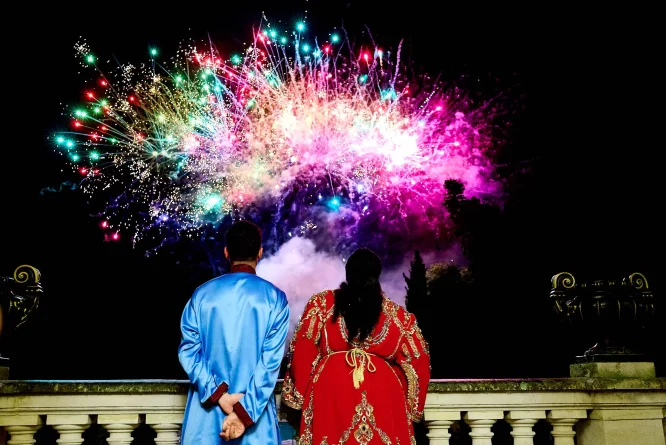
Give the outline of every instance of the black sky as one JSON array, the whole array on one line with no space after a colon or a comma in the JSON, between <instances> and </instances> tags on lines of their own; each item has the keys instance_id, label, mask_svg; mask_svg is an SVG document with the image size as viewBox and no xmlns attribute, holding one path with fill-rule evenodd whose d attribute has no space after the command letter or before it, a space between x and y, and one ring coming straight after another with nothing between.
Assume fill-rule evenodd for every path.
<instances>
[{"instance_id":1,"label":"black sky","mask_svg":"<svg viewBox=\"0 0 666 445\"><path fill-rule=\"evenodd\" d=\"M658 66L656 10L581 10L560 4L512 7L497 4L411 1L391 8L387 2L314 1L187 3L168 8L160 4L123 6L113 3L36 7L21 5L5 19L4 109L5 135L1 160L2 219L0 273L7 275L20 263L35 264L44 275L46 312L21 338L19 376L49 378L138 378L181 377L175 354L179 336L177 325L181 309L197 283L171 256L147 260L125 243L104 243L80 193L39 194L46 187L57 187L66 177L46 138L67 124L59 104L77 102L85 76L80 74L72 46L83 36L100 57L137 62L146 60L149 45L171 54L182 39L210 37L214 43L247 42L263 11L272 23L292 24L305 18L313 35L326 35L335 25L361 36L366 24L381 45L394 45L404 37L406 53L429 72L453 79L463 74L482 79L480 88L489 94L494 88L518 90L522 103L505 162L532 166L529 198L519 204L526 217L520 221L522 237L505 259L537 264L524 273L537 274L546 287L534 290L534 299L546 299L549 276L564 269L602 277L621 277L636 271L644 272L654 289L662 289L663 273L657 265L661 256L663 188L660 154L663 149L663 81Z\"/></svg>"}]
</instances>

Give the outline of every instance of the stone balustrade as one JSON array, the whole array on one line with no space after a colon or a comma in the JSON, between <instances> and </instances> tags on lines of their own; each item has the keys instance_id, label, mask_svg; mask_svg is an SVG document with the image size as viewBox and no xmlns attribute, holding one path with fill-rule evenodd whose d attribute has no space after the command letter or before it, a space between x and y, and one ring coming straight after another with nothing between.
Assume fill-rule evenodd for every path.
<instances>
[{"instance_id":1,"label":"stone balustrade","mask_svg":"<svg viewBox=\"0 0 666 445\"><path fill-rule=\"evenodd\" d=\"M473 445L491 445L498 422L509 426L514 445L536 445L535 425L548 423L553 445L666 445L664 418L666 414L666 379L596 378L582 378L507 380L437 380L430 382L425 411L425 418L430 445L450 445L452 435L468 434ZM102 426L108 433L106 440L109 445L131 444L134 430L150 427L155 445L178 444L188 385L185 381L9 381L0 381L0 425L9 435L8 445L35 443L35 435L42 427L55 429L58 444L83 444L83 432L94 426Z\"/></svg>"}]
</instances>

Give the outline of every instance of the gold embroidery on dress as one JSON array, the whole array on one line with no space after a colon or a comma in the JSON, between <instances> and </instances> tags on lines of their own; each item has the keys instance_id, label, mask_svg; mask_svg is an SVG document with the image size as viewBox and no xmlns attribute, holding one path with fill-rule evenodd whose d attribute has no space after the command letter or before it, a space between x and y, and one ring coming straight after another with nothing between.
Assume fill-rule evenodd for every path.
<instances>
[{"instance_id":1,"label":"gold embroidery on dress","mask_svg":"<svg viewBox=\"0 0 666 445\"><path fill-rule=\"evenodd\" d=\"M407 400L405 400L405 411L407 414L406 418L407 422L407 427L409 432L410 438L411 440L413 437L413 430L412 417L410 413L410 411Z\"/></svg>"},{"instance_id":2,"label":"gold embroidery on dress","mask_svg":"<svg viewBox=\"0 0 666 445\"><path fill-rule=\"evenodd\" d=\"M309 396L309 402L307 408L303 412L303 418L305 426L305 429L299 439L298 445L312 445L312 441L313 437L312 433L313 409L313 395L312 391Z\"/></svg>"},{"instance_id":3,"label":"gold embroidery on dress","mask_svg":"<svg viewBox=\"0 0 666 445\"><path fill-rule=\"evenodd\" d=\"M383 443L387 445L391 445L391 441L387 434L381 430L378 430L378 433L382 442ZM399 445L399 443L397 444Z\"/></svg>"},{"instance_id":4,"label":"gold embroidery on dress","mask_svg":"<svg viewBox=\"0 0 666 445\"><path fill-rule=\"evenodd\" d=\"M363 390L361 402L355 408L355 413L352 420L352 424L348 429L344 431L337 445L345 445L352 432L358 444L363 445L368 445L376 431L384 445L392 445L391 440L385 432L377 427L374 415L374 407L367 402L367 394Z\"/></svg>"},{"instance_id":5,"label":"gold embroidery on dress","mask_svg":"<svg viewBox=\"0 0 666 445\"><path fill-rule=\"evenodd\" d=\"M312 445L312 441L313 437L312 438L312 433L308 430L303 433L300 437L298 441L298 445Z\"/></svg>"},{"instance_id":6,"label":"gold embroidery on dress","mask_svg":"<svg viewBox=\"0 0 666 445\"><path fill-rule=\"evenodd\" d=\"M409 351L406 344L404 342L402 345L402 351L405 356L406 356L407 360L407 361L411 361L411 357Z\"/></svg>"},{"instance_id":7,"label":"gold embroidery on dress","mask_svg":"<svg viewBox=\"0 0 666 445\"><path fill-rule=\"evenodd\" d=\"M398 311L399 308L396 303L396 310L392 314L392 320L393 322L399 330L400 334L397 340L396 348L388 358L388 359L392 359L399 350L403 340L403 337L408 337L412 335L413 331L409 327L411 316L411 314L405 311ZM405 320L400 320L399 314L401 313L405 316Z\"/></svg>"},{"instance_id":8,"label":"gold embroidery on dress","mask_svg":"<svg viewBox=\"0 0 666 445\"><path fill-rule=\"evenodd\" d=\"M307 303L306 307L313 306L310 310L302 315L296 328L296 332L300 331L302 325L305 321L309 320L308 330L306 336L308 339L312 339L316 326L317 328L318 321L321 321L322 314L325 310L325 296L329 291L325 291L314 295ZM323 302L324 311L322 311L322 304ZM317 337L316 341L318 341Z\"/></svg>"},{"instance_id":9,"label":"gold embroidery on dress","mask_svg":"<svg viewBox=\"0 0 666 445\"><path fill-rule=\"evenodd\" d=\"M311 339L316 328L315 344L316 342L318 344L321 338L321 332L324 328L327 313L326 308L326 295L331 291L324 291L317 294L310 299L314 307L311 312L312 314L312 319L310 323L308 334L308 338Z\"/></svg>"},{"instance_id":10,"label":"gold embroidery on dress","mask_svg":"<svg viewBox=\"0 0 666 445\"><path fill-rule=\"evenodd\" d=\"M330 354L332 351L329 345L328 332L327 328L326 327L326 323L330 318L327 314L326 321L323 328L325 341L325 348L326 354Z\"/></svg>"},{"instance_id":11,"label":"gold embroidery on dress","mask_svg":"<svg viewBox=\"0 0 666 445\"><path fill-rule=\"evenodd\" d=\"M313 383L316 383L327 362L330 357L330 355L328 355L324 357L324 360L318 368L313 378Z\"/></svg>"},{"instance_id":12,"label":"gold embroidery on dress","mask_svg":"<svg viewBox=\"0 0 666 445\"><path fill-rule=\"evenodd\" d=\"M305 335L310 341L314 333L314 329L318 319L318 314L321 312L318 303L325 297L326 291L313 296L306 306L313 306L307 313L302 316L298 323L289 345L289 356L287 368L291 369L292 360L295 349L296 342L302 335L303 324L309 319L308 330ZM290 374L288 372L283 385L282 391L284 403L288 406L295 409L302 409L303 401L303 396L298 392ZM312 373L321 358L321 353L312 364Z\"/></svg>"},{"instance_id":13,"label":"gold embroidery on dress","mask_svg":"<svg viewBox=\"0 0 666 445\"><path fill-rule=\"evenodd\" d=\"M417 422L416 423L420 422L423 418L423 412L416 408L415 407L414 412L412 415L413 422Z\"/></svg>"},{"instance_id":14,"label":"gold embroidery on dress","mask_svg":"<svg viewBox=\"0 0 666 445\"><path fill-rule=\"evenodd\" d=\"M287 374L283 383L282 388L282 399L284 404L294 409L302 410L303 401L303 397L296 389L293 383L291 376Z\"/></svg>"},{"instance_id":15,"label":"gold embroidery on dress","mask_svg":"<svg viewBox=\"0 0 666 445\"><path fill-rule=\"evenodd\" d=\"M420 341L422 348L425 352L425 353L429 355L429 346L422 333L421 329L416 324L415 329L415 334L418 340Z\"/></svg>"},{"instance_id":16,"label":"gold embroidery on dress","mask_svg":"<svg viewBox=\"0 0 666 445\"><path fill-rule=\"evenodd\" d=\"M415 358L419 358L420 357L420 353L413 339L413 337L411 334L408 338L408 342L414 354Z\"/></svg>"},{"instance_id":17,"label":"gold embroidery on dress","mask_svg":"<svg viewBox=\"0 0 666 445\"><path fill-rule=\"evenodd\" d=\"M322 439L322 443L321 441L320 445L329 445L327 441L327 436L325 436Z\"/></svg>"},{"instance_id":18,"label":"gold embroidery on dress","mask_svg":"<svg viewBox=\"0 0 666 445\"><path fill-rule=\"evenodd\" d=\"M361 444L365 444L369 443L373 436L373 432L370 426L366 422L362 422L358 427L354 433L354 436L357 442Z\"/></svg>"},{"instance_id":19,"label":"gold embroidery on dress","mask_svg":"<svg viewBox=\"0 0 666 445\"><path fill-rule=\"evenodd\" d=\"M389 360L392 360L400 349L402 343L402 339L403 335L401 333L396 342L395 350L394 348L393 352L385 359Z\"/></svg>"},{"instance_id":20,"label":"gold embroidery on dress","mask_svg":"<svg viewBox=\"0 0 666 445\"><path fill-rule=\"evenodd\" d=\"M316 315L317 309L313 309L308 313L306 318L309 318L310 322L309 323L308 330L306 335L309 340L312 339L314 331L315 325L317 323L317 319Z\"/></svg>"},{"instance_id":21,"label":"gold embroidery on dress","mask_svg":"<svg viewBox=\"0 0 666 445\"><path fill-rule=\"evenodd\" d=\"M303 412L303 417L306 428L310 427L313 419L313 394L312 392L310 393L309 402L307 407Z\"/></svg>"},{"instance_id":22,"label":"gold embroidery on dress","mask_svg":"<svg viewBox=\"0 0 666 445\"><path fill-rule=\"evenodd\" d=\"M315 340L316 343L319 344L321 338L321 334L325 327L327 317L326 304L326 296L328 292L320 294L319 301L321 306L319 309L318 314L319 326L317 330L317 334Z\"/></svg>"},{"instance_id":23,"label":"gold embroidery on dress","mask_svg":"<svg viewBox=\"0 0 666 445\"><path fill-rule=\"evenodd\" d=\"M417 418L419 414L418 409L418 404L419 386L418 377L413 367L409 363L405 362L400 364L402 368L405 373L407 379L408 385L407 397L408 401L409 412L412 418L412 421L417 422L421 420Z\"/></svg>"}]
</instances>

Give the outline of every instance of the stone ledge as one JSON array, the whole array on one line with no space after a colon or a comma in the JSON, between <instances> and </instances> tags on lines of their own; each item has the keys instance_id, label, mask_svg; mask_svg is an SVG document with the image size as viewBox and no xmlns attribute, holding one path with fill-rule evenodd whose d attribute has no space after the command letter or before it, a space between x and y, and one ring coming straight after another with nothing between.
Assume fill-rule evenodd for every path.
<instances>
[{"instance_id":1,"label":"stone ledge","mask_svg":"<svg viewBox=\"0 0 666 445\"><path fill-rule=\"evenodd\" d=\"M553 392L576 391L666 391L666 378L645 379L633 378L563 378L559 379L510 379L488 380L430 380L428 393L466 392Z\"/></svg>"},{"instance_id":2,"label":"stone ledge","mask_svg":"<svg viewBox=\"0 0 666 445\"><path fill-rule=\"evenodd\" d=\"M605 378L624 378L647 379L654 379L656 376L654 363L648 362L594 362L588 363L574 364L570 365L570 377Z\"/></svg>"},{"instance_id":3,"label":"stone ledge","mask_svg":"<svg viewBox=\"0 0 666 445\"><path fill-rule=\"evenodd\" d=\"M456 392L469 393L500 392L554 392L577 391L666 391L666 378L645 379L629 378L564 378L560 379L524 379L472 380L468 379L444 380L432 380L429 384L428 393L452 393ZM45 394L186 394L190 383L185 380L121 380L99 381L90 380L66 381L33 380L26 381L5 380L0 382L0 394L8 395ZM276 391L280 390L282 382L277 382Z\"/></svg>"},{"instance_id":4,"label":"stone ledge","mask_svg":"<svg viewBox=\"0 0 666 445\"><path fill-rule=\"evenodd\" d=\"M189 382L185 380L110 380L106 381L94 380L76 380L72 381L58 380L8 380L0 382L0 394L187 394Z\"/></svg>"}]
</instances>

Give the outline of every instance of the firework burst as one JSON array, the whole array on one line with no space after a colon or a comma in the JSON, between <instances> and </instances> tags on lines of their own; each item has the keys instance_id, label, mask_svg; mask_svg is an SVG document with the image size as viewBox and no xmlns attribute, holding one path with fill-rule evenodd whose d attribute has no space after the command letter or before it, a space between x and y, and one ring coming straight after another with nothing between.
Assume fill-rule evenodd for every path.
<instances>
[{"instance_id":1,"label":"firework burst","mask_svg":"<svg viewBox=\"0 0 666 445\"><path fill-rule=\"evenodd\" d=\"M82 64L96 71L96 86L86 89L82 105L68 110L73 131L55 134L57 149L83 177L82 190L101 200L100 224L112 241L127 235L137 242L149 236L160 244L169 239L201 233L229 219L269 213L272 239L276 246L292 235L304 235L343 249L369 237L384 246L396 239L413 244L425 239L436 239L446 219L442 205L445 179L459 179L472 195L497 196L502 187L495 179L490 153L489 117L485 107L471 108L461 91L446 88L426 75L408 76L400 60L400 47L394 52L372 45L353 49L343 34L330 34L324 42L306 40L302 23L292 32L281 32L267 25L254 34L254 43L238 53L224 55L207 45L183 44L168 67L159 63L157 48L150 49L150 62L139 66L124 64L106 74L96 56L84 42L75 46Z\"/></svg>"}]
</instances>

